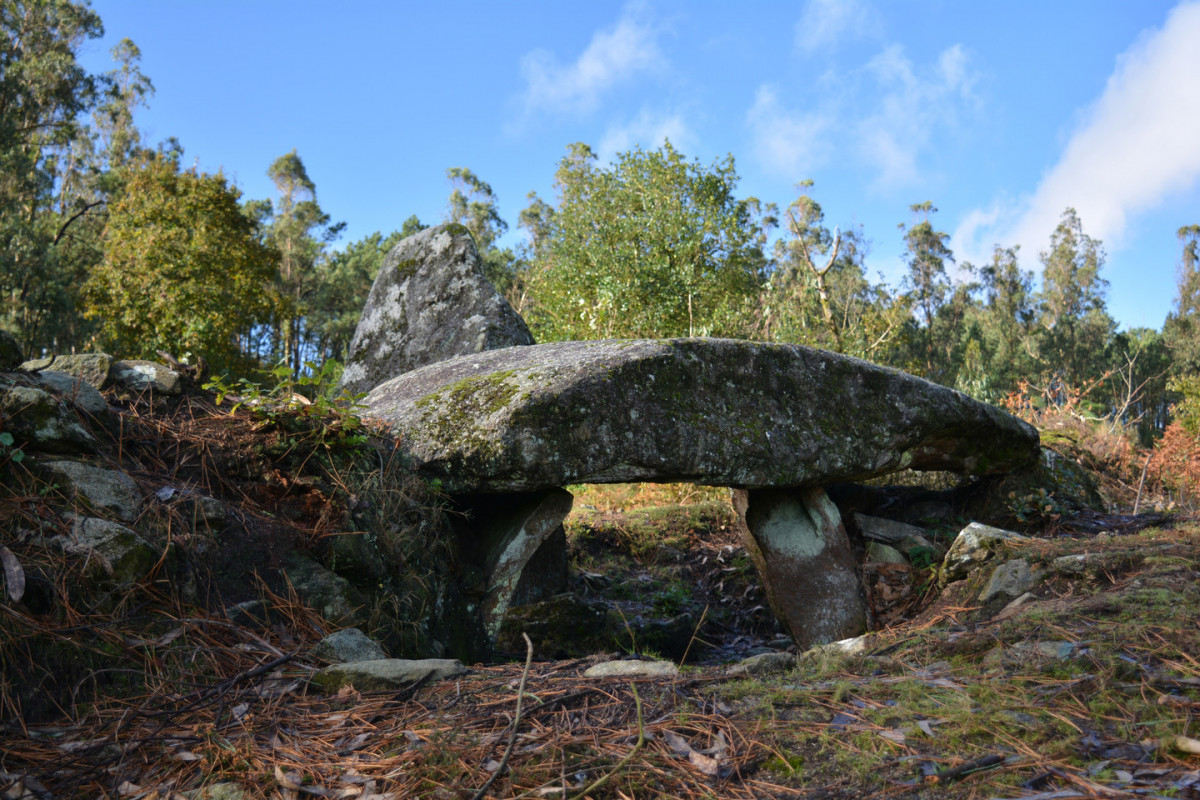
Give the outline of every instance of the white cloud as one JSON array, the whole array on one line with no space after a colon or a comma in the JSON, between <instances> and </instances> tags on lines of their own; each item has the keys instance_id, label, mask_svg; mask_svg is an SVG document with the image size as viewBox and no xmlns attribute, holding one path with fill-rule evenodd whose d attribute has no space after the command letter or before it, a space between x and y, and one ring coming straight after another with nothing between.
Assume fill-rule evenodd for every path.
<instances>
[{"instance_id":1,"label":"white cloud","mask_svg":"<svg viewBox=\"0 0 1200 800\"><path fill-rule=\"evenodd\" d=\"M602 162L610 162L617 154L639 146L645 150L657 149L666 139L680 152L689 153L698 145L698 140L681 113L660 114L644 107L635 118L624 124L612 124L606 130L597 148L597 157Z\"/></svg>"},{"instance_id":2,"label":"white cloud","mask_svg":"<svg viewBox=\"0 0 1200 800\"><path fill-rule=\"evenodd\" d=\"M845 163L858 163L875 174L873 189L889 192L918 182L921 178L920 157L934 146L937 137L953 126L963 107L977 103L972 90L976 77L963 48L957 44L942 52L936 62L923 68L913 64L899 45L890 45L860 69L817 90L816 110L804 112L787 109L780 101L780 88L768 85L759 87L747 116L755 154L767 169L786 173L795 180L811 177L814 170L835 158ZM856 98L854 104L847 103L846 97Z\"/></svg>"},{"instance_id":3,"label":"white cloud","mask_svg":"<svg viewBox=\"0 0 1200 800\"><path fill-rule=\"evenodd\" d=\"M833 115L820 112L808 113L792 112L780 106L777 87L764 85L757 90L754 104L747 113L747 123L751 130L754 154L768 170L785 173L793 182L809 178L814 170L826 163L832 153L832 144L829 137L834 121Z\"/></svg>"},{"instance_id":4,"label":"white cloud","mask_svg":"<svg viewBox=\"0 0 1200 800\"><path fill-rule=\"evenodd\" d=\"M919 70L896 44L888 47L867 64L866 72L874 78L883 93L877 104L877 112L864 117L857 122L859 156L877 171L875 189L891 190L917 182L920 176L917 157L930 146L935 133L942 132L956 120L963 105L976 103L973 91L976 75L969 65L967 55L960 45L954 45L941 53L935 65Z\"/></svg>"},{"instance_id":5,"label":"white cloud","mask_svg":"<svg viewBox=\"0 0 1200 800\"><path fill-rule=\"evenodd\" d=\"M1200 178L1200 51L1200 3L1190 2L1173 8L1162 28L1146 33L1121 56L1099 99L1087 110L1056 163L1043 178L1030 197L1001 209L992 225L961 225L954 238L965 252L990 251L992 242L1021 243L1028 267L1035 266L1033 255L1045 249L1065 207L1071 206L1077 209L1086 233L1105 242L1107 249L1119 249L1129 219L1160 204L1173 193L1194 186Z\"/></svg>"},{"instance_id":6,"label":"white cloud","mask_svg":"<svg viewBox=\"0 0 1200 800\"><path fill-rule=\"evenodd\" d=\"M809 0L795 28L795 40L797 48L806 53L812 53L821 49L829 49L845 41L878 34L880 27L873 9L863 0Z\"/></svg>"},{"instance_id":7,"label":"white cloud","mask_svg":"<svg viewBox=\"0 0 1200 800\"><path fill-rule=\"evenodd\" d=\"M521 99L524 114L528 116L541 112L573 114L588 113L597 107L602 94L611 88L641 73L659 68L665 61L657 42L658 31L636 3L629 3L623 8L620 18L612 28L595 33L587 47L573 63L563 65L550 51L537 50L524 55L521 64L521 73L526 83Z\"/></svg>"}]
</instances>

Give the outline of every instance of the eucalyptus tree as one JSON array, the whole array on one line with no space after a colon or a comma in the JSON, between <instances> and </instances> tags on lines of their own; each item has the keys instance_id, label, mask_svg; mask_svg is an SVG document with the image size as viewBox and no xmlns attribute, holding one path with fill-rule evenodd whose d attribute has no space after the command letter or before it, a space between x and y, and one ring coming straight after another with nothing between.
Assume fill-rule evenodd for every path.
<instances>
[{"instance_id":1,"label":"eucalyptus tree","mask_svg":"<svg viewBox=\"0 0 1200 800\"><path fill-rule=\"evenodd\" d=\"M1181 244L1181 252L1177 276L1177 288L1174 307L1168 316L1164 325L1164 335L1173 357L1173 372L1177 375L1200 375L1200 224L1180 227L1177 234Z\"/></svg>"},{"instance_id":2,"label":"eucalyptus tree","mask_svg":"<svg viewBox=\"0 0 1200 800\"><path fill-rule=\"evenodd\" d=\"M297 151L293 150L273 161L266 172L278 192L274 201L254 203L253 212L266 223L266 241L279 251L278 293L281 301L276 313L273 328L273 354L291 369L293 375L298 376L308 358L317 355L312 351L315 335L310 321L315 309L313 301L320 288L321 268L329 243L336 239L344 228L344 223L332 224L330 216L322 210L317 200L315 185Z\"/></svg>"},{"instance_id":3,"label":"eucalyptus tree","mask_svg":"<svg viewBox=\"0 0 1200 800\"><path fill-rule=\"evenodd\" d=\"M61 177L71 163L72 147L84 134L81 116L96 103L99 81L79 64L75 56L84 42L104 34L99 16L85 4L61 0L0 0L0 324L18 334L26 351L70 348L73 336L61 323L74 316L75 291L78 282L65 255L56 246L63 236L64 217L74 212L75 200L71 185Z\"/></svg>"},{"instance_id":4,"label":"eucalyptus tree","mask_svg":"<svg viewBox=\"0 0 1200 800\"><path fill-rule=\"evenodd\" d=\"M907 305L883 284L873 284L867 279L864 263L869 246L860 227L830 231L824 224L824 210L809 193L813 181L799 183L800 196L790 204L784 215L785 234L775 242L774 267L761 301L761 331L765 338L814 345L872 360L887 360L908 315Z\"/></svg>"},{"instance_id":5,"label":"eucalyptus tree","mask_svg":"<svg viewBox=\"0 0 1200 800\"><path fill-rule=\"evenodd\" d=\"M1039 354L1043 370L1058 377L1070 388L1079 390L1101 378L1107 368L1104 358L1105 348L1116 327L1106 308L1105 295L1108 282L1099 275L1106 258L1101 242L1085 234L1076 209L1066 208L1051 238L1049 249L1039 254L1043 267L1043 284L1039 299Z\"/></svg>"},{"instance_id":6,"label":"eucalyptus tree","mask_svg":"<svg viewBox=\"0 0 1200 800\"><path fill-rule=\"evenodd\" d=\"M922 325L918 338L924 361L923 371L926 378L936 379L940 370L935 366L938 332L934 330L938 314L953 289L945 264L954 262L954 255L948 246L949 234L935 229L930 220L938 210L930 201L910 205L910 210L919 221L909 227L902 223L898 226L904 233L908 271L906 281L913 307ZM953 337L953 331L949 331L942 338Z\"/></svg>"}]
</instances>

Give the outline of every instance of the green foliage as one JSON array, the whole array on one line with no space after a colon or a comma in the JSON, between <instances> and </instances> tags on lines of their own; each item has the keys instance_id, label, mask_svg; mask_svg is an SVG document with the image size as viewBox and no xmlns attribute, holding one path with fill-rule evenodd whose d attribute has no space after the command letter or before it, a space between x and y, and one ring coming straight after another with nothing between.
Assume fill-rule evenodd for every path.
<instances>
[{"instance_id":1,"label":"green foliage","mask_svg":"<svg viewBox=\"0 0 1200 800\"><path fill-rule=\"evenodd\" d=\"M522 219L543 238L536 243L529 287L536 300L529 320L539 340L716 335L729 331L738 315L755 299L762 283L765 263L762 232L752 214L756 204L734 197L738 177L731 157L707 167L696 162L689 163L668 143L656 151L635 150L620 154L612 167L597 167L595 154L586 144L572 144L555 177L560 200L552 215L536 203Z\"/></svg>"},{"instance_id":2,"label":"green foliage","mask_svg":"<svg viewBox=\"0 0 1200 800\"><path fill-rule=\"evenodd\" d=\"M344 391L334 394L343 365L332 359L320 364L307 361L300 376L295 376L290 365L280 363L266 375L271 384L268 388L262 383L242 378L232 382L223 377L216 377L205 383L203 388L214 393L217 406L232 398L231 414L244 407L269 426L290 430L298 426L307 430L314 427L309 422L317 422L317 443L342 448L356 448L368 441L362 419L356 414L362 394L352 394Z\"/></svg>"},{"instance_id":3,"label":"green foliage","mask_svg":"<svg viewBox=\"0 0 1200 800\"><path fill-rule=\"evenodd\" d=\"M945 339L953 340L953 335L946 336L946 325L934 326L952 288L945 264L954 261L953 252L948 248L949 234L933 229L930 217L939 210L927 201L910 206L910 211L922 221L910 227L899 225L904 234L909 272L906 281L914 309L923 325L917 337L920 342L919 348L924 361L922 373L925 377L947 381L946 371L934 368L938 359L934 352Z\"/></svg>"},{"instance_id":4,"label":"green foliage","mask_svg":"<svg viewBox=\"0 0 1200 800\"><path fill-rule=\"evenodd\" d=\"M1175 418L1183 427L1186 431L1194 437L1200 438L1200 376L1196 374L1172 378L1167 386L1170 390L1179 394L1181 398L1173 408Z\"/></svg>"},{"instance_id":5,"label":"green foliage","mask_svg":"<svg viewBox=\"0 0 1200 800\"><path fill-rule=\"evenodd\" d=\"M12 434L7 431L0 431L0 464L5 463L20 463L24 458L24 451L19 447L15 446L15 440Z\"/></svg>"},{"instance_id":6,"label":"green foliage","mask_svg":"<svg viewBox=\"0 0 1200 800\"><path fill-rule=\"evenodd\" d=\"M1106 342L1117 327L1106 311L1104 295L1108 283L1099 274L1104 262L1104 253L1100 242L1086 235L1076 211L1068 207L1051 238L1050 250L1040 254L1044 266L1040 313L1039 354L1043 369L1058 374L1067 385L1078 386L1100 377L1105 371L1102 359Z\"/></svg>"},{"instance_id":7,"label":"green foliage","mask_svg":"<svg viewBox=\"0 0 1200 800\"><path fill-rule=\"evenodd\" d=\"M195 168L181 172L173 160L156 156L131 168L123 195L112 205L104 242L104 260L94 269L85 287L86 314L101 321L108 344L123 354L151 358L157 350L202 355L217 371L237 365L242 359L236 336L273 313L277 304L270 283L276 273L278 254L259 240L257 227L238 206L239 191L229 186L223 176L200 173Z\"/></svg>"},{"instance_id":8,"label":"green foliage","mask_svg":"<svg viewBox=\"0 0 1200 800\"><path fill-rule=\"evenodd\" d=\"M497 205L497 199L491 186L465 167L448 168L446 174L454 188L448 201L445 219L447 223L456 223L464 225L472 235L481 259L485 276L501 294L508 293L515 283L520 266L518 257L508 248L501 249L496 246L497 240L508 230L508 224L500 216Z\"/></svg>"},{"instance_id":9,"label":"green foliage","mask_svg":"<svg viewBox=\"0 0 1200 800\"><path fill-rule=\"evenodd\" d=\"M775 243L775 267L760 299L758 329L754 331L755 337L817 346L868 359L882 360L903 330L910 312L906 301L893 295L885 285L868 282L863 264L868 248L861 228L831 233L823 224L824 213L820 205L808 194L812 181L799 183L800 197L787 208L787 234Z\"/></svg>"}]
</instances>

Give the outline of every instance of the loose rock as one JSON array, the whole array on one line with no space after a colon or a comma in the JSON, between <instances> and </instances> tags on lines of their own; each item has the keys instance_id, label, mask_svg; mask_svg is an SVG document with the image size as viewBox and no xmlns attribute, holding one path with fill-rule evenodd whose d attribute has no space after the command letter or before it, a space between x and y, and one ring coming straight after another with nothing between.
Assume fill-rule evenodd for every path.
<instances>
[{"instance_id":1,"label":"loose rock","mask_svg":"<svg viewBox=\"0 0 1200 800\"><path fill-rule=\"evenodd\" d=\"M387 654L379 644L357 628L347 628L333 633L325 637L314 647L313 654L318 658L335 664L382 660L387 659Z\"/></svg>"},{"instance_id":2,"label":"loose rock","mask_svg":"<svg viewBox=\"0 0 1200 800\"><path fill-rule=\"evenodd\" d=\"M125 521L131 521L137 517L142 501L141 493L136 483L124 472L99 467L75 461L50 461L40 465L50 479L59 482L63 489L85 499L95 510L108 512Z\"/></svg>"},{"instance_id":3,"label":"loose rock","mask_svg":"<svg viewBox=\"0 0 1200 800\"><path fill-rule=\"evenodd\" d=\"M943 586L950 582L966 577L969 572L983 563L993 559L995 553L1006 546L1028 541L1029 537L1018 533L973 522L961 531L951 546L943 561L939 582Z\"/></svg>"},{"instance_id":4,"label":"loose rock","mask_svg":"<svg viewBox=\"0 0 1200 800\"><path fill-rule=\"evenodd\" d=\"M679 674L679 668L672 662L651 660L622 660L604 662L594 665L584 672L583 676L589 678L614 677L647 677L674 676Z\"/></svg>"},{"instance_id":5,"label":"loose rock","mask_svg":"<svg viewBox=\"0 0 1200 800\"><path fill-rule=\"evenodd\" d=\"M427 679L437 681L466 674L467 670L461 662L455 659L427 659L415 660L393 659L381 659L333 665L315 672L310 680L315 685L328 692L333 692L345 686L352 686L360 692L400 689L405 688L419 680Z\"/></svg>"}]
</instances>

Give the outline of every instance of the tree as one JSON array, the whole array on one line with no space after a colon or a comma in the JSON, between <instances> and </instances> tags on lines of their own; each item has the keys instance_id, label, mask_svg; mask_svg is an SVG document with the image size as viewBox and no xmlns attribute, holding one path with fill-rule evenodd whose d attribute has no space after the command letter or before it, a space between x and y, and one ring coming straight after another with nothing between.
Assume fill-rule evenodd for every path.
<instances>
[{"instance_id":1,"label":"tree","mask_svg":"<svg viewBox=\"0 0 1200 800\"><path fill-rule=\"evenodd\" d=\"M1107 312L1104 295L1108 282L1099 276L1105 256L1100 242L1085 234L1075 208L1067 208L1051 237L1050 249L1040 254L1043 265L1043 287L1040 297L1040 359L1045 370L1057 376L1071 388L1078 389L1102 376L1105 370L1103 355L1106 344L1116 326Z\"/></svg>"},{"instance_id":2,"label":"tree","mask_svg":"<svg viewBox=\"0 0 1200 800\"><path fill-rule=\"evenodd\" d=\"M64 222L75 209L74 185L62 177L72 164L71 147L83 134L79 117L96 102L98 82L75 59L82 42L102 36L103 30L99 17L84 4L65 0L0 0L0 239L0 324L18 334L27 353L69 347L74 341L61 341L64 323L75 319L74 306L78 278L73 261L56 247L61 240Z\"/></svg>"},{"instance_id":3,"label":"tree","mask_svg":"<svg viewBox=\"0 0 1200 800\"><path fill-rule=\"evenodd\" d=\"M267 321L276 309L277 295L271 285L278 274L279 254L262 243L255 222L242 212L237 189L229 186L223 176L206 174L193 169L180 171L175 160L158 156L131 165L124 193L111 205L104 241L104 260L93 272L84 289L87 316L102 321L104 336L117 353L151 358L157 350L202 356L217 370L238 366L242 358L236 336L251 326Z\"/></svg>"},{"instance_id":4,"label":"tree","mask_svg":"<svg viewBox=\"0 0 1200 800\"><path fill-rule=\"evenodd\" d=\"M1174 361L1172 371L1176 376L1195 375L1200 374L1200 225L1190 225L1179 228L1177 235L1181 243L1181 253L1177 277L1177 292L1173 309L1166 319L1163 332Z\"/></svg>"},{"instance_id":5,"label":"tree","mask_svg":"<svg viewBox=\"0 0 1200 800\"><path fill-rule=\"evenodd\" d=\"M1019 380L1031 376L1033 372L1031 335L1036 314L1032 290L1033 272L1021 270L1019 264L1019 246L1004 248L997 244L994 248L992 262L979 270L984 298L984 305L980 315L986 355L986 370L991 397L999 397L1015 389Z\"/></svg>"},{"instance_id":6,"label":"tree","mask_svg":"<svg viewBox=\"0 0 1200 800\"><path fill-rule=\"evenodd\" d=\"M953 252L948 248L949 235L933 228L929 218L939 210L927 201L911 205L910 209L921 221L907 229L903 223L898 226L904 235L909 273L907 279L914 308L923 324L919 337L923 342L924 376L935 379L935 320L951 289L951 283L945 268L946 263L954 261Z\"/></svg>"},{"instance_id":7,"label":"tree","mask_svg":"<svg viewBox=\"0 0 1200 800\"><path fill-rule=\"evenodd\" d=\"M284 303L279 307L274 329L275 354L298 376L309 358L314 333L308 323L314 309L312 301L319 290L321 265L328 244L339 236L346 224L331 224L329 215L317 203L316 188L297 152L293 150L272 162L267 172L279 194L273 204L255 204L255 213L268 220L267 239L280 253L278 284Z\"/></svg>"},{"instance_id":8,"label":"tree","mask_svg":"<svg viewBox=\"0 0 1200 800\"><path fill-rule=\"evenodd\" d=\"M789 207L785 215L787 233L775 243L775 265L761 301L761 332L764 338L818 346L864 358L878 360L884 358L908 313L906 304L900 302L881 284L873 285L866 278L863 263L868 248L860 228L831 232L823 226L824 213L819 203L808 194L813 181L804 181L798 185L801 194Z\"/></svg>"},{"instance_id":9,"label":"tree","mask_svg":"<svg viewBox=\"0 0 1200 800\"><path fill-rule=\"evenodd\" d=\"M686 161L668 142L656 151L633 150L618 155L612 167L599 167L592 149L581 142L570 146L555 175L559 202L552 215L539 207L524 218L542 220L548 229L530 275L530 294L534 299L530 320L540 340L697 335L715 335L729 330L756 298L764 276L763 238L754 214L756 203L734 197L738 179L732 156L708 166Z\"/></svg>"}]
</instances>

